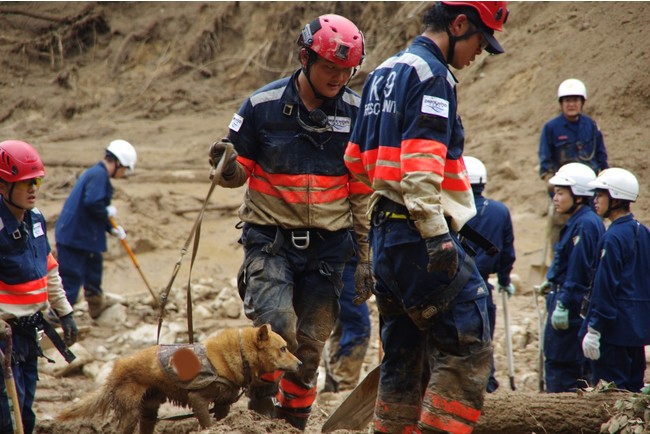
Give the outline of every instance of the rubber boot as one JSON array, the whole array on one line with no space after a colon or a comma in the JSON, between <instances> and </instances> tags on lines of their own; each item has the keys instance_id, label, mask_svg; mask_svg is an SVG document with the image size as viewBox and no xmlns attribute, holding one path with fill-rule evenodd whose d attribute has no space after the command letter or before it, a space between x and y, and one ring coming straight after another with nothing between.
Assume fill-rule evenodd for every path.
<instances>
[{"instance_id":1,"label":"rubber boot","mask_svg":"<svg viewBox=\"0 0 650 434\"><path fill-rule=\"evenodd\" d=\"M302 431L304 431L306 427L309 417L311 411L311 407L307 408L302 408L290 409L277 406L276 409L276 418L283 420L287 422L292 426Z\"/></svg>"},{"instance_id":2,"label":"rubber boot","mask_svg":"<svg viewBox=\"0 0 650 434\"><path fill-rule=\"evenodd\" d=\"M267 385L250 387L249 388L246 394L249 398L248 405L248 409L253 411L268 418L276 418L276 408L273 398L277 392L278 388L277 384L273 383Z\"/></svg>"},{"instance_id":3,"label":"rubber boot","mask_svg":"<svg viewBox=\"0 0 650 434\"><path fill-rule=\"evenodd\" d=\"M84 296L88 304L88 308L89 314L92 319L98 319L104 311L115 303L113 300L107 300L103 294L89 294Z\"/></svg>"}]
</instances>

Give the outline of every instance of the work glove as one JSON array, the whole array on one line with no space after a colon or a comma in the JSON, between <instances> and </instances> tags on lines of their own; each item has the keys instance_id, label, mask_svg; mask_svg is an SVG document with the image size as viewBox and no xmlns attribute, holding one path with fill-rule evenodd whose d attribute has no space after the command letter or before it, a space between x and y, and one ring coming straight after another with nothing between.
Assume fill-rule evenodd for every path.
<instances>
[{"instance_id":1,"label":"work glove","mask_svg":"<svg viewBox=\"0 0 650 434\"><path fill-rule=\"evenodd\" d=\"M228 144L232 144L228 138L224 138L212 144L209 149L209 162L212 167L216 168L221 159L224 154ZM232 178L236 170L236 163L237 153L233 148L228 160L224 164L222 172L222 178L227 179Z\"/></svg>"},{"instance_id":2,"label":"work glove","mask_svg":"<svg viewBox=\"0 0 650 434\"><path fill-rule=\"evenodd\" d=\"M64 341L68 346L72 346L76 342L78 334L78 329L71 312L71 313L59 318L63 330L64 336Z\"/></svg>"},{"instance_id":3,"label":"work glove","mask_svg":"<svg viewBox=\"0 0 650 434\"><path fill-rule=\"evenodd\" d=\"M456 273L458 266L458 252L455 244L449 233L438 235L438 236L427 238L425 240L428 255L429 259L427 269L428 272L439 271L447 271L449 278L452 278Z\"/></svg>"},{"instance_id":4,"label":"work glove","mask_svg":"<svg viewBox=\"0 0 650 434\"><path fill-rule=\"evenodd\" d=\"M582 343L582 347L585 357L594 360L598 360L600 357L600 340L601 334L596 330L588 326L588 332L583 339Z\"/></svg>"},{"instance_id":5,"label":"work glove","mask_svg":"<svg viewBox=\"0 0 650 434\"><path fill-rule=\"evenodd\" d=\"M111 205L110 205L106 207L106 210L109 218L115 218L117 214L117 210L115 206Z\"/></svg>"},{"instance_id":6,"label":"work glove","mask_svg":"<svg viewBox=\"0 0 650 434\"><path fill-rule=\"evenodd\" d=\"M125 240L126 238L126 233L124 229L121 225L118 225L118 226L111 229L111 234L115 236L120 240Z\"/></svg>"},{"instance_id":7,"label":"work glove","mask_svg":"<svg viewBox=\"0 0 650 434\"><path fill-rule=\"evenodd\" d=\"M507 293L508 298L510 298L514 294L516 290L515 286L511 283L507 284L509 285L504 285L498 284L498 292L500 293L504 291Z\"/></svg>"},{"instance_id":8,"label":"work glove","mask_svg":"<svg viewBox=\"0 0 650 434\"><path fill-rule=\"evenodd\" d=\"M355 294L353 300L354 305L358 306L364 303L372 294L372 289L374 286L374 279L372 273L372 264L369 262L363 262L359 261L356 267L354 276L355 288Z\"/></svg>"},{"instance_id":9,"label":"work glove","mask_svg":"<svg viewBox=\"0 0 650 434\"><path fill-rule=\"evenodd\" d=\"M549 294L552 288L552 283L548 281L545 281L540 285L535 286L535 288L538 292L540 295L545 296Z\"/></svg>"},{"instance_id":10,"label":"work glove","mask_svg":"<svg viewBox=\"0 0 650 434\"><path fill-rule=\"evenodd\" d=\"M6 322L5 321L0 319L0 341L5 341L8 337L11 331L10 325Z\"/></svg>"},{"instance_id":11,"label":"work glove","mask_svg":"<svg viewBox=\"0 0 650 434\"><path fill-rule=\"evenodd\" d=\"M551 319L551 323L553 328L557 330L565 330L569 328L569 310L565 308L561 301L558 300L555 308L552 314Z\"/></svg>"}]
</instances>

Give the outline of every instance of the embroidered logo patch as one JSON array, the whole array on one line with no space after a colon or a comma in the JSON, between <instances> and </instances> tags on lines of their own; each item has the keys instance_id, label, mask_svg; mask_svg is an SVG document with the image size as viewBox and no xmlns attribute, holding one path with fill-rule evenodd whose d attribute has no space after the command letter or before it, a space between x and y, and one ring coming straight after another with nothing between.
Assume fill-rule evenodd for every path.
<instances>
[{"instance_id":1,"label":"embroidered logo patch","mask_svg":"<svg viewBox=\"0 0 650 434\"><path fill-rule=\"evenodd\" d=\"M41 236L45 234L44 233L42 226L40 222L36 222L33 226L33 236L36 238Z\"/></svg>"},{"instance_id":2,"label":"embroidered logo patch","mask_svg":"<svg viewBox=\"0 0 650 434\"><path fill-rule=\"evenodd\" d=\"M430 114L446 118L448 118L449 114L449 103L447 100L437 97L425 95L422 101L421 112L423 113Z\"/></svg>"},{"instance_id":3,"label":"embroidered logo patch","mask_svg":"<svg viewBox=\"0 0 650 434\"><path fill-rule=\"evenodd\" d=\"M244 118L236 113L235 113L229 125L229 129L234 130L232 131L238 132L241 127L243 123Z\"/></svg>"},{"instance_id":4,"label":"embroidered logo patch","mask_svg":"<svg viewBox=\"0 0 650 434\"><path fill-rule=\"evenodd\" d=\"M351 118L347 117L328 116L328 122L332 127L334 132L345 133L350 133L351 129Z\"/></svg>"}]
</instances>

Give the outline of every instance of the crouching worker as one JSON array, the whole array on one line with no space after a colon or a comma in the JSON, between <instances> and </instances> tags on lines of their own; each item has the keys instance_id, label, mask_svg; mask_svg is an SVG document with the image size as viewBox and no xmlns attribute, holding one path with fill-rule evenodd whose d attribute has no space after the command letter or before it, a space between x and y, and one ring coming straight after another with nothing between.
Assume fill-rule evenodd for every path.
<instances>
[{"instance_id":1,"label":"crouching worker","mask_svg":"<svg viewBox=\"0 0 650 434\"><path fill-rule=\"evenodd\" d=\"M256 91L243 104L230 123L228 138L212 145L209 154L211 164L217 167L231 141L235 150L222 166L221 186L234 188L247 184L243 204L238 215L244 223L241 241L245 257L240 272L240 292L243 296L246 315L257 325L267 323L287 341L289 350L301 360L302 365L298 372L266 379L267 383L248 388L249 408L272 417L280 417L299 429L305 429L315 397L318 368L324 346L339 315L339 297L343 287L341 278L345 264L353 254L352 227L358 244L358 261L355 274L355 291L369 296L372 282L367 235L369 223L365 216L370 190L352 178L344 163L344 152L358 109L359 97L346 86L364 56L363 35L352 22L338 15L324 15L306 25L298 39L300 67L293 75L271 83Z\"/></svg>"},{"instance_id":2,"label":"crouching worker","mask_svg":"<svg viewBox=\"0 0 650 434\"><path fill-rule=\"evenodd\" d=\"M43 319L42 310L54 309L63 328L65 344L60 345L62 353L66 351L65 345L71 345L76 341L77 327L72 316L73 309L66 298L58 272L58 264L52 253L47 237L45 218L35 206L40 186L45 173L42 161L36 150L30 144L16 140L8 140L0 143L0 252L0 330L6 330L5 322L11 328L11 369L15 381L24 433L29 434L34 432L36 418L32 409L38 377L38 357L42 354L37 337L37 331L45 329L49 337L54 330ZM8 395L5 389L5 381L0 381L0 434L19 432L12 426L12 413L8 405ZM0 349L6 358L10 356L6 351L9 343L5 338L0 341Z\"/></svg>"}]
</instances>

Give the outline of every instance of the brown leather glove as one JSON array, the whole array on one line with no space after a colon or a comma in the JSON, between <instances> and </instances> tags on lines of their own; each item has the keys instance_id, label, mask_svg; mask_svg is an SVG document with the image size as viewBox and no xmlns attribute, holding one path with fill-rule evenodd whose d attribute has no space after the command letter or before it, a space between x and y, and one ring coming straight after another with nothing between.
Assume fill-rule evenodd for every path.
<instances>
[{"instance_id":1,"label":"brown leather glove","mask_svg":"<svg viewBox=\"0 0 650 434\"><path fill-rule=\"evenodd\" d=\"M425 239L429 260L427 268L427 272L440 271L447 271L449 278L452 278L456 273L458 266L458 252L455 244L449 233L448 233Z\"/></svg>"},{"instance_id":2,"label":"brown leather glove","mask_svg":"<svg viewBox=\"0 0 650 434\"><path fill-rule=\"evenodd\" d=\"M224 138L212 144L209 149L209 162L212 167L216 168L224 154L228 145L232 143L228 138ZM229 156L229 160L224 163L222 174L223 179L229 179L235 174L236 166L237 152L233 149Z\"/></svg>"},{"instance_id":3,"label":"brown leather glove","mask_svg":"<svg viewBox=\"0 0 650 434\"><path fill-rule=\"evenodd\" d=\"M355 295L352 303L358 306L365 302L372 294L372 289L374 286L374 278L372 272L372 263L359 261L356 267L354 276L355 286Z\"/></svg>"}]
</instances>

